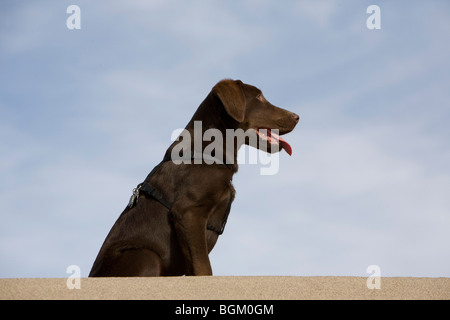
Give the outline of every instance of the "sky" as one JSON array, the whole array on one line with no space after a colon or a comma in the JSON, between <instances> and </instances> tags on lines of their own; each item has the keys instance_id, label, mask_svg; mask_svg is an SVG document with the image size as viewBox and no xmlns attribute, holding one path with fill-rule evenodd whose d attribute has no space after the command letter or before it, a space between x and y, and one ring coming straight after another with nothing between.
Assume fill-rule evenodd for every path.
<instances>
[{"instance_id":1,"label":"sky","mask_svg":"<svg viewBox=\"0 0 450 320\"><path fill-rule=\"evenodd\" d=\"M261 175L259 164L242 164L232 181L237 192L225 230L210 255L214 275L366 276L369 265L379 265L381 276L450 277L450 105L450 2L442 0L430 1L319 1L225 0L33 1L1 1L0 15L0 277L66 277L68 265L79 265L83 277L88 275L93 262L109 230L127 204L133 188L159 163L171 141L172 130L183 128L214 85L223 78L233 78L259 87L271 103L299 114L301 119L295 130L284 137L294 149L291 157L282 151L279 170L276 175ZM81 29L67 29L68 5L79 5ZM367 29L368 5L379 5L381 29Z\"/></svg>"}]
</instances>

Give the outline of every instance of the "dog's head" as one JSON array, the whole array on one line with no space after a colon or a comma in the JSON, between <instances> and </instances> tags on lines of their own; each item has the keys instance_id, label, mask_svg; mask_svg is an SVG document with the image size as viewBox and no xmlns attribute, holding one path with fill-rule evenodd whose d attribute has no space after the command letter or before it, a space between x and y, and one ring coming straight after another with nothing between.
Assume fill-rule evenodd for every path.
<instances>
[{"instance_id":1,"label":"dog's head","mask_svg":"<svg viewBox=\"0 0 450 320\"><path fill-rule=\"evenodd\" d=\"M284 149L290 156L292 153L291 146L280 136L288 133L294 129L299 120L299 116L294 113L275 106L265 99L260 89L250 85L246 84L239 80L233 80L227 79L221 81L215 85L212 91L220 100L229 116L238 123L237 127L247 132L254 132L257 139L252 139L246 136L245 143L259 149L272 153ZM277 130L278 134L273 131Z\"/></svg>"}]
</instances>

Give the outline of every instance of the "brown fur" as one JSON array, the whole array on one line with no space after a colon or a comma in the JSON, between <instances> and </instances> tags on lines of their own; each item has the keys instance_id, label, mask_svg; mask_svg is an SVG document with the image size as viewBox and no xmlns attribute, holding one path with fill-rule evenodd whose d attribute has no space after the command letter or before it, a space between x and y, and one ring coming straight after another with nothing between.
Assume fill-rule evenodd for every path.
<instances>
[{"instance_id":1,"label":"brown fur","mask_svg":"<svg viewBox=\"0 0 450 320\"><path fill-rule=\"evenodd\" d=\"M208 255L215 245L218 238L218 233L207 228L207 224L219 230L226 214L226 207L234 200L235 191L231 182L233 174L237 172L237 152L240 146L237 145L230 156L235 162L228 166L217 164L175 164L170 161L164 162L145 181L158 189L173 205L170 212L160 203L151 197L141 194L136 205L123 211L106 238L95 261L89 276L94 277L141 276L213 275ZM225 129L257 129L261 128L278 129L281 135L292 131L300 118L296 114L274 106L265 99L258 88L241 82L227 79L219 82L201 104L186 127L193 137L194 121L202 121L202 129L217 128L225 135ZM172 149L180 141L176 141L167 149L166 156ZM273 152L269 147L267 152Z\"/></svg>"}]
</instances>

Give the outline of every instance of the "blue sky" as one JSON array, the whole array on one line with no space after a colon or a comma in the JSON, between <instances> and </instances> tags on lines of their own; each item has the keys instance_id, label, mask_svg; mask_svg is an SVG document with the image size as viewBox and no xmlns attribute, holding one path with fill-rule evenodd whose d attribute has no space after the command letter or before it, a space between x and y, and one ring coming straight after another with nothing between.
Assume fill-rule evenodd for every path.
<instances>
[{"instance_id":1,"label":"blue sky","mask_svg":"<svg viewBox=\"0 0 450 320\"><path fill-rule=\"evenodd\" d=\"M87 275L103 240L128 201L132 190L162 158L173 130L184 126L215 83L224 78L240 79L261 88L269 102L300 114L301 122L286 138L293 148L293 157L281 153L279 174L261 177L259 165L242 165L233 182L237 193L225 232L210 255L215 275L330 275L365 276L368 265L379 265L383 276L450 276L450 166L450 89L450 4L446 1L253 1L77 1L6 1L0 7L0 277L65 277L67 265L80 265L82 277ZM81 30L66 29L67 7L73 3L81 7ZM373 3L381 7L381 30L366 29L367 7Z\"/></svg>"}]
</instances>

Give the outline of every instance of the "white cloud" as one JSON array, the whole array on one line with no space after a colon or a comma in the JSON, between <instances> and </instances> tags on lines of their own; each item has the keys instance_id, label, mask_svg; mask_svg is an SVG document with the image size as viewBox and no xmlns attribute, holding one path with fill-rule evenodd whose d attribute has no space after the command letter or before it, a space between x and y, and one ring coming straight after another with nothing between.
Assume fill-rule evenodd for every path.
<instances>
[{"instance_id":1,"label":"white cloud","mask_svg":"<svg viewBox=\"0 0 450 320\"><path fill-rule=\"evenodd\" d=\"M414 179L420 171L417 165L405 159L401 160L384 153L371 141L355 133L349 133L341 135L328 137L323 140L314 139L314 145L311 149L303 150L302 165L296 182L306 183L312 186L319 186L322 190L326 190L338 196L354 195L368 192L391 185L395 185L407 182Z\"/></svg>"},{"instance_id":2,"label":"white cloud","mask_svg":"<svg viewBox=\"0 0 450 320\"><path fill-rule=\"evenodd\" d=\"M331 25L332 17L337 13L337 8L338 2L331 0L323 0L321 1L297 1L294 6L294 11L298 16L299 18L310 21L318 27L324 29L322 28L327 28Z\"/></svg>"},{"instance_id":3,"label":"white cloud","mask_svg":"<svg viewBox=\"0 0 450 320\"><path fill-rule=\"evenodd\" d=\"M40 3L35 2L24 6L12 6L5 10L7 14L2 15L2 19L5 26L0 34L0 42L2 46L2 52L5 54L21 54L42 47L46 37L46 31L52 24L57 6L45 6L45 11ZM64 19L65 10L61 15Z\"/></svg>"}]
</instances>

